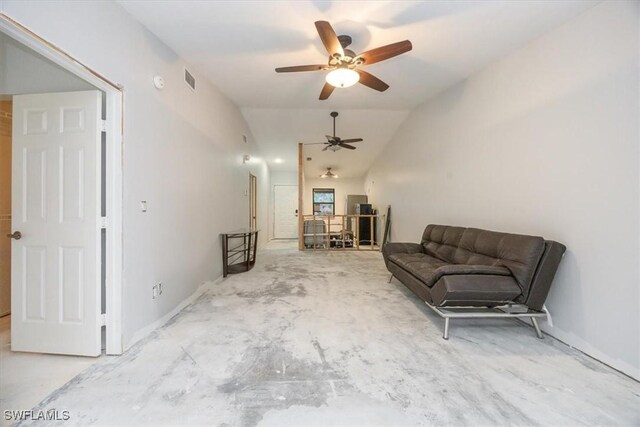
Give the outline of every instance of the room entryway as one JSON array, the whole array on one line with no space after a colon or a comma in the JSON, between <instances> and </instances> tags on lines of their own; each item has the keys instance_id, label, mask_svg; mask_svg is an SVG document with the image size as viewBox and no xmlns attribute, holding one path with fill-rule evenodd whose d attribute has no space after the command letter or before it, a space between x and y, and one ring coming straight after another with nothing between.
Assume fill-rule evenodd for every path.
<instances>
[{"instance_id":1,"label":"room entryway","mask_svg":"<svg viewBox=\"0 0 640 427\"><path fill-rule=\"evenodd\" d=\"M298 235L298 186L288 185L274 185L274 222L273 227L275 239L295 239Z\"/></svg>"},{"instance_id":2,"label":"room entryway","mask_svg":"<svg viewBox=\"0 0 640 427\"><path fill-rule=\"evenodd\" d=\"M0 232L0 316L5 315L3 322L3 351L89 356L99 356L105 349L109 354L122 353L122 338L120 333L121 215L121 93L119 88L55 49L5 17L0 15L0 53L4 80L0 94ZM19 365L25 354L15 353ZM8 357L3 358L3 370L7 370Z\"/></svg>"}]
</instances>

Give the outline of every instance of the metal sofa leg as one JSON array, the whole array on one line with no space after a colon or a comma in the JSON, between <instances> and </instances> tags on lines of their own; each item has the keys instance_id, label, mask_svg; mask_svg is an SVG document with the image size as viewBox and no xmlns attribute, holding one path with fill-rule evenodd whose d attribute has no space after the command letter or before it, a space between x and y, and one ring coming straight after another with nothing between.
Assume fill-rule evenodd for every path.
<instances>
[{"instance_id":1,"label":"metal sofa leg","mask_svg":"<svg viewBox=\"0 0 640 427\"><path fill-rule=\"evenodd\" d=\"M388 283L391 283L394 277L392 273L389 279Z\"/></svg>"},{"instance_id":2,"label":"metal sofa leg","mask_svg":"<svg viewBox=\"0 0 640 427\"><path fill-rule=\"evenodd\" d=\"M539 339L543 339L543 335L541 331L536 318L535 317L531 317L531 321L533 326L534 326L536 333L536 334Z\"/></svg>"},{"instance_id":3,"label":"metal sofa leg","mask_svg":"<svg viewBox=\"0 0 640 427\"><path fill-rule=\"evenodd\" d=\"M445 323L444 328L443 339L448 340L449 336L449 325L450 319L449 317L445 317Z\"/></svg>"}]
</instances>

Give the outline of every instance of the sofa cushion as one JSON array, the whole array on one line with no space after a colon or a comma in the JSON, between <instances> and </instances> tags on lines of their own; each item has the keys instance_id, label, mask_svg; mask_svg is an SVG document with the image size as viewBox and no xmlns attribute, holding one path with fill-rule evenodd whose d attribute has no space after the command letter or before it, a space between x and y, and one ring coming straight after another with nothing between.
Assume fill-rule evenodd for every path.
<instances>
[{"instance_id":1,"label":"sofa cushion","mask_svg":"<svg viewBox=\"0 0 640 427\"><path fill-rule=\"evenodd\" d=\"M436 225L431 224L426 227L422 237L422 243L425 253L431 256L442 260L448 263L454 263L454 255L464 232L467 228L450 226Z\"/></svg>"},{"instance_id":2,"label":"sofa cushion","mask_svg":"<svg viewBox=\"0 0 640 427\"><path fill-rule=\"evenodd\" d=\"M443 261L423 253L398 253L389 256L389 260L408 272L417 279L427 285L429 278L433 276L438 268L448 264Z\"/></svg>"},{"instance_id":3,"label":"sofa cushion","mask_svg":"<svg viewBox=\"0 0 640 427\"><path fill-rule=\"evenodd\" d=\"M498 266L472 265L451 264L439 267L435 270L433 275L427 279L427 286L432 287L442 276L459 275L488 275L507 276L511 276L510 270L504 267Z\"/></svg>"},{"instance_id":4,"label":"sofa cushion","mask_svg":"<svg viewBox=\"0 0 640 427\"><path fill-rule=\"evenodd\" d=\"M422 244L425 249L425 253L453 264L500 266L508 268L519 286L524 297L528 294L534 273L545 247L544 239L540 237L496 232L471 228L453 227L433 224L427 226L423 234Z\"/></svg>"},{"instance_id":5,"label":"sofa cushion","mask_svg":"<svg viewBox=\"0 0 640 427\"><path fill-rule=\"evenodd\" d=\"M492 307L505 304L513 301L521 292L520 288L512 276L484 275L448 275L440 278L430 290L430 294L433 303L437 306L461 306Z\"/></svg>"},{"instance_id":6,"label":"sofa cushion","mask_svg":"<svg viewBox=\"0 0 640 427\"><path fill-rule=\"evenodd\" d=\"M448 264L438 259L422 253L415 253L411 254L403 253L390 255L389 260L395 263L410 273L427 286L431 287L442 277L448 275L466 274L493 275L502 275L507 276L511 275L510 270L504 267L498 266L472 265L464 265Z\"/></svg>"},{"instance_id":7,"label":"sofa cushion","mask_svg":"<svg viewBox=\"0 0 640 427\"><path fill-rule=\"evenodd\" d=\"M454 257L454 262L468 264L483 264L502 265L509 269L515 278L523 294L527 295L535 271L545 248L545 243L543 237L504 233L468 228L464 233L460 241L458 250Z\"/></svg>"}]
</instances>

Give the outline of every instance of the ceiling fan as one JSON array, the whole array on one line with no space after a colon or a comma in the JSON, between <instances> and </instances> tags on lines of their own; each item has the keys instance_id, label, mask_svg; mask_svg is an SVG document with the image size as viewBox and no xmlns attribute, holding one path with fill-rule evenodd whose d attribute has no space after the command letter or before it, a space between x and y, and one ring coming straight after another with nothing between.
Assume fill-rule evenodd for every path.
<instances>
[{"instance_id":1,"label":"ceiling fan","mask_svg":"<svg viewBox=\"0 0 640 427\"><path fill-rule=\"evenodd\" d=\"M329 135L325 135L327 139L327 142L313 143L308 143L304 145L309 145L324 144L327 146L321 150L325 152L328 148L335 152L341 148L347 148L345 149L355 150L356 147L348 144L364 141L360 138L342 139L336 136L335 125L336 118L339 114L335 111L330 113L330 115L333 119L333 136Z\"/></svg>"},{"instance_id":2,"label":"ceiling fan","mask_svg":"<svg viewBox=\"0 0 640 427\"><path fill-rule=\"evenodd\" d=\"M327 167L327 171L321 175L319 176L322 178L332 178L337 179L338 177L338 175L332 172L331 169L332 169L331 167Z\"/></svg>"},{"instance_id":3,"label":"ceiling fan","mask_svg":"<svg viewBox=\"0 0 640 427\"><path fill-rule=\"evenodd\" d=\"M359 69L359 67L370 65L399 55L412 50L412 45L409 39L370 50L357 55L351 50L346 48L352 43L352 38L347 35L337 35L328 21L316 21L315 26L323 43L329 54L328 65L310 65L283 67L274 69L278 73L291 72L331 70L326 77L326 82L321 91L319 99L326 100L331 94L335 87L346 88L359 82L368 87L382 92L390 87L386 83L366 71Z\"/></svg>"}]
</instances>

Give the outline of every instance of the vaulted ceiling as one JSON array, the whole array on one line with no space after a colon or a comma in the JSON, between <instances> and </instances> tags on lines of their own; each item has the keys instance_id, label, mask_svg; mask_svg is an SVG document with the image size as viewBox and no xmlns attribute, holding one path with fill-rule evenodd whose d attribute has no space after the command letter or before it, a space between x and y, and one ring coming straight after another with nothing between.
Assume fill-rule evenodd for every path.
<instances>
[{"instance_id":1,"label":"vaulted ceiling","mask_svg":"<svg viewBox=\"0 0 640 427\"><path fill-rule=\"evenodd\" d=\"M320 142L331 130L330 111L339 111L338 135L342 137L364 137L357 150L329 151L318 155L317 170L330 166L342 169L341 176L359 176L364 173L410 111L430 97L464 79L597 3L593 1L544 0L500 1L332 1L307 0L285 1L175 1L127 0L119 2L130 13L204 75L241 108L263 153L273 170L296 170L297 142ZM317 100L326 72L312 72L276 74L274 68L282 66L326 63L328 56L313 25L316 20L328 20L338 34L348 34L354 39L350 48L357 53L376 47L407 39L413 42L413 51L384 62L371 65L365 69L390 85L388 90L381 93L359 85L345 89L336 89L328 101ZM273 163L276 158L284 159L282 163Z\"/></svg>"}]
</instances>

